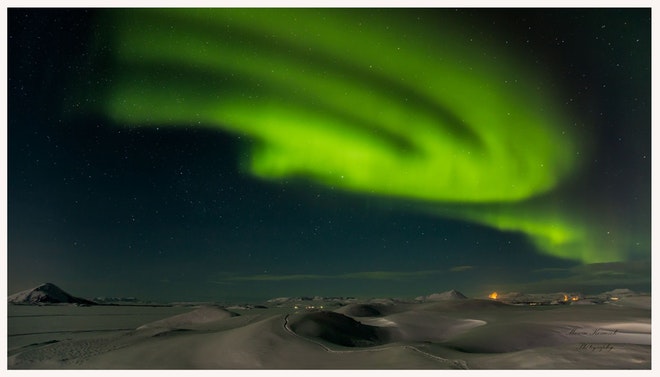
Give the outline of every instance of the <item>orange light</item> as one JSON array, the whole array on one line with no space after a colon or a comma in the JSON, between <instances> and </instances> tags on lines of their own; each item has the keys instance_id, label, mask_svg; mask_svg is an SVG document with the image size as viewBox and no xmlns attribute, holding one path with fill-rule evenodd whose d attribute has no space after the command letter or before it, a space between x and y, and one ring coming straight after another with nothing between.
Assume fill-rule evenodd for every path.
<instances>
[{"instance_id":1,"label":"orange light","mask_svg":"<svg viewBox=\"0 0 660 377\"><path fill-rule=\"evenodd\" d=\"M563 301L568 301L568 296L566 295L564 295Z\"/></svg>"},{"instance_id":2,"label":"orange light","mask_svg":"<svg viewBox=\"0 0 660 377\"><path fill-rule=\"evenodd\" d=\"M492 292L494 293L491 293L488 297L491 299L497 299L498 295L497 292Z\"/></svg>"},{"instance_id":3,"label":"orange light","mask_svg":"<svg viewBox=\"0 0 660 377\"><path fill-rule=\"evenodd\" d=\"M570 299L573 301L577 301L579 298L575 296Z\"/></svg>"}]
</instances>

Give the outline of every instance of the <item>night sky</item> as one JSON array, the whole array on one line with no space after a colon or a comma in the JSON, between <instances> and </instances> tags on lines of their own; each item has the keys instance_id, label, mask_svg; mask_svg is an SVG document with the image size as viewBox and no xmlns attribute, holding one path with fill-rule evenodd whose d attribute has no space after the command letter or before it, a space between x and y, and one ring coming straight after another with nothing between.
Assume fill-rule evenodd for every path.
<instances>
[{"instance_id":1,"label":"night sky","mask_svg":"<svg viewBox=\"0 0 660 377\"><path fill-rule=\"evenodd\" d=\"M454 289L472 296L483 296L495 290L531 292L579 291L590 294L620 287L650 292L651 224L651 25L649 9L595 9L197 10L8 9L8 292L13 293L48 281L79 297L117 296L166 301L237 301L289 296L413 297Z\"/></svg>"}]
</instances>

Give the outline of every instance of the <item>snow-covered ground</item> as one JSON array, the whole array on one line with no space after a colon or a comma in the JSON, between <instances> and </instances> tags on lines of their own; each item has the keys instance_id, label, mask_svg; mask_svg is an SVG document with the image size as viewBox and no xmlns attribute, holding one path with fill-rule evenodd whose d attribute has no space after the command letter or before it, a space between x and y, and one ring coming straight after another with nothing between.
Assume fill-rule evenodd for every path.
<instances>
[{"instance_id":1,"label":"snow-covered ground","mask_svg":"<svg viewBox=\"0 0 660 377\"><path fill-rule=\"evenodd\" d=\"M407 303L351 303L345 306L308 309L292 304L266 308L221 307L75 306L30 306L8 305L8 368L13 369L170 369L236 369L308 369L466 369L649 369L651 365L650 296L624 298L616 303L591 305L516 306L483 300L469 299Z\"/></svg>"}]
</instances>

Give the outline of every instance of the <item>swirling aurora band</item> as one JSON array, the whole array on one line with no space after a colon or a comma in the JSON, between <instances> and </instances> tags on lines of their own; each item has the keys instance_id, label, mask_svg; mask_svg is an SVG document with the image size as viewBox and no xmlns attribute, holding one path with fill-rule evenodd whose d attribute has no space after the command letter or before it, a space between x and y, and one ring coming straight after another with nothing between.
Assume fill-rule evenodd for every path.
<instances>
[{"instance_id":1,"label":"swirling aurora band","mask_svg":"<svg viewBox=\"0 0 660 377\"><path fill-rule=\"evenodd\" d=\"M425 25L396 11L305 9L177 9L173 10L115 10L108 20L113 30L111 61L116 74L104 98L102 110L120 124L148 126L197 125L221 129L250 139L249 172L258 177L275 180L298 176L346 191L423 202L438 214L528 235L543 253L586 262L621 260L618 247L595 246L592 231L563 212L526 209L529 202L555 189L578 168L575 154L580 147L569 123L554 106L552 92L539 88L544 78L527 72L524 65L504 56L486 52L488 48L460 37L460 25Z\"/></svg>"}]
</instances>

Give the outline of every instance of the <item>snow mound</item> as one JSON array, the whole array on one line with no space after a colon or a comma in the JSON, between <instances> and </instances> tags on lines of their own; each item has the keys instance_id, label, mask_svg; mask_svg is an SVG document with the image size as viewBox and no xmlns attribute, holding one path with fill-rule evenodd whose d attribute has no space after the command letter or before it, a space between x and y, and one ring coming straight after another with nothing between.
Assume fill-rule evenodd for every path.
<instances>
[{"instance_id":1,"label":"snow mound","mask_svg":"<svg viewBox=\"0 0 660 377\"><path fill-rule=\"evenodd\" d=\"M625 288L618 288L620 289L616 289L609 291L603 293L604 295L620 297L626 297L639 295L637 293L629 289Z\"/></svg>"},{"instance_id":2,"label":"snow mound","mask_svg":"<svg viewBox=\"0 0 660 377\"><path fill-rule=\"evenodd\" d=\"M279 304L286 303L291 301L293 300L289 297L277 297L279 298L275 298L267 300L267 303L275 304Z\"/></svg>"},{"instance_id":3,"label":"snow mound","mask_svg":"<svg viewBox=\"0 0 660 377\"><path fill-rule=\"evenodd\" d=\"M140 326L137 330L144 329L154 328L167 329L188 329L195 326L209 323L233 317L239 314L232 312L220 307L209 306L199 308L190 312L181 314L166 318Z\"/></svg>"},{"instance_id":4,"label":"snow mound","mask_svg":"<svg viewBox=\"0 0 660 377\"><path fill-rule=\"evenodd\" d=\"M384 309L383 305L375 304L349 304L335 311L342 314L352 317L375 317L380 316L384 314Z\"/></svg>"},{"instance_id":5,"label":"snow mound","mask_svg":"<svg viewBox=\"0 0 660 377\"><path fill-rule=\"evenodd\" d=\"M306 314L292 317L290 324L290 329L295 333L301 336L311 338L315 338L338 345L349 347L371 347L381 345L387 343L391 337L388 329L365 325L349 317L339 313L331 312L313 312Z\"/></svg>"},{"instance_id":6,"label":"snow mound","mask_svg":"<svg viewBox=\"0 0 660 377\"><path fill-rule=\"evenodd\" d=\"M438 293L434 293L428 296L423 296L417 297L417 301L437 301L452 300L456 300L467 299L467 297L460 292L455 290L445 291L447 292Z\"/></svg>"}]
</instances>

